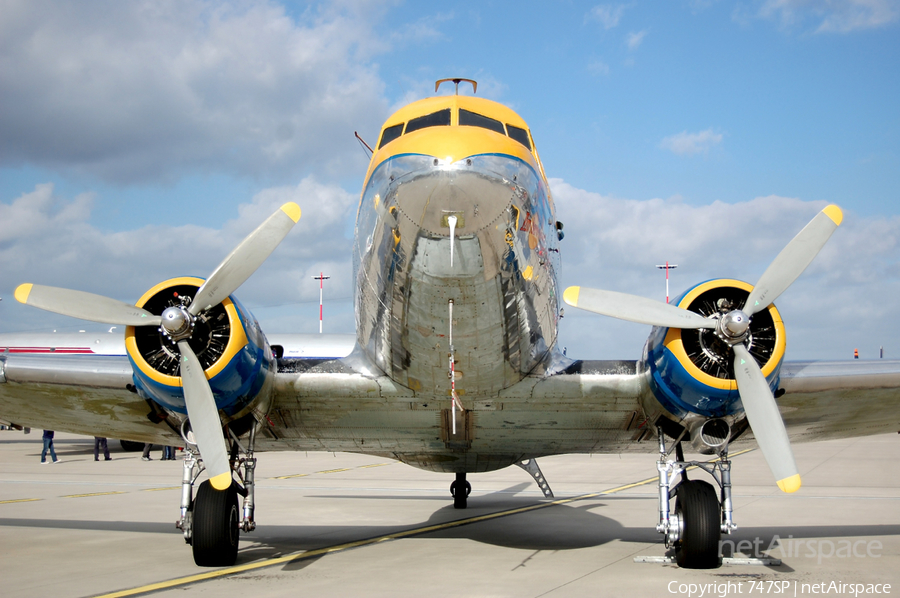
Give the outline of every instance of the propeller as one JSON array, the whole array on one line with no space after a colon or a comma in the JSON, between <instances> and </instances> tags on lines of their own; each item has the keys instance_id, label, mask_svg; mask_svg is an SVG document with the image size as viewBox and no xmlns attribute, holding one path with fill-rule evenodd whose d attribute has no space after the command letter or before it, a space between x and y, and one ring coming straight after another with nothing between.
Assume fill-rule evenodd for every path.
<instances>
[{"instance_id":1,"label":"propeller","mask_svg":"<svg viewBox=\"0 0 900 598\"><path fill-rule=\"evenodd\" d=\"M742 309L736 309L716 319L706 318L680 307L638 296L572 286L564 291L563 299L567 304L596 313L634 322L678 329L712 329L732 348L735 379L749 424L780 489L789 493L800 489L801 481L785 427L772 392L756 361L744 345L753 315L766 309L801 275L841 223L844 215L837 205L829 205L818 214L789 242L768 267L750 293Z\"/></svg>"},{"instance_id":2,"label":"propeller","mask_svg":"<svg viewBox=\"0 0 900 598\"><path fill-rule=\"evenodd\" d=\"M162 330L176 345L181 356L181 376L185 403L193 432L213 487L222 490L229 488L232 482L231 467L215 400L203 367L188 342L193 330L193 323L197 316L220 303L230 295L258 269L285 237L302 215L297 203L289 202L282 206L239 244L222 262L199 289L189 307L170 306L159 316L132 305L92 293L33 284L21 284L15 291L15 297L21 303L52 312L101 323L131 326L160 326Z\"/></svg>"}]
</instances>

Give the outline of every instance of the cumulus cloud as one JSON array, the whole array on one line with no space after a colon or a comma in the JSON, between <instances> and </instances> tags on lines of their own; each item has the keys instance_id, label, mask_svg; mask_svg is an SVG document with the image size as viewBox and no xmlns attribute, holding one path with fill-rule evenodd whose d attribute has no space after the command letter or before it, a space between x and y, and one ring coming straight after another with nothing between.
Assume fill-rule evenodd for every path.
<instances>
[{"instance_id":1,"label":"cumulus cloud","mask_svg":"<svg viewBox=\"0 0 900 598\"><path fill-rule=\"evenodd\" d=\"M375 132L387 113L384 86L371 59L389 48L403 32L382 38L374 33L384 8L370 2L312 6L296 17L268 1L209 3L200 0L124 3L113 0L68 4L4 0L0 22L0 96L4 97L0 118L0 165L14 167L27 164L85 172L119 184L174 179L186 172L226 172L240 176L265 176L284 181L311 172L338 172L361 160L352 131ZM421 35L420 27L411 29L409 36Z\"/></svg>"},{"instance_id":2,"label":"cumulus cloud","mask_svg":"<svg viewBox=\"0 0 900 598\"><path fill-rule=\"evenodd\" d=\"M318 300L318 287L309 277L312 271L330 270L329 296L346 298L352 295L350 254L352 242L345 233L355 213L356 198L339 187L322 184L310 176L296 185L265 189L241 206L220 229L197 226L149 226L121 232L103 232L89 223L93 198L89 193L69 199L56 195L52 185L44 184L10 202L0 204L0 263L5 264L0 276L0 294L5 300L1 304L6 331L45 329L47 321L63 327L73 327L72 319L63 320L15 303L11 293L18 284L30 282L88 291L134 303L152 285L171 277L185 275L208 276L218 263L248 234L286 201L296 201L303 211L300 221L267 261L236 294L252 310L255 306L274 307ZM281 333L301 330L280 328ZM342 332L353 332L352 323Z\"/></svg>"},{"instance_id":3,"label":"cumulus cloud","mask_svg":"<svg viewBox=\"0 0 900 598\"><path fill-rule=\"evenodd\" d=\"M604 62L600 60L593 60L588 64L587 68L590 73L594 75L603 76L610 74L610 67Z\"/></svg>"},{"instance_id":4,"label":"cumulus cloud","mask_svg":"<svg viewBox=\"0 0 900 598\"><path fill-rule=\"evenodd\" d=\"M598 22L607 30L614 28L618 25L624 12L628 5L622 4L613 5L611 4L603 4L592 7L585 17L585 21L594 21Z\"/></svg>"},{"instance_id":5,"label":"cumulus cloud","mask_svg":"<svg viewBox=\"0 0 900 598\"><path fill-rule=\"evenodd\" d=\"M792 26L810 20L818 23L816 32L828 32L847 33L859 30L882 27L895 22L900 18L900 4L895 0L765 0L759 10L759 15L764 18L776 19L784 26Z\"/></svg>"},{"instance_id":6,"label":"cumulus cloud","mask_svg":"<svg viewBox=\"0 0 900 598\"><path fill-rule=\"evenodd\" d=\"M722 142L723 135L719 133L715 133L711 128L697 133L689 133L685 131L665 138L660 142L659 147L675 153L677 155L690 155L707 152L713 147Z\"/></svg>"},{"instance_id":7,"label":"cumulus cloud","mask_svg":"<svg viewBox=\"0 0 900 598\"><path fill-rule=\"evenodd\" d=\"M299 223L268 260L236 293L260 320L267 332L312 332L318 329L318 286L311 277L323 271L332 278L326 282L326 332L353 333L351 240L348 236L358 198L336 186L307 177L300 184L266 189L241 206L221 228L194 226L151 226L120 232L102 231L89 223L94 197L88 193L69 198L59 196L50 185L39 185L32 191L0 205L0 286L0 318L4 331L70 330L91 325L22 306L12 299L12 290L23 281L85 290L132 302L154 284L168 278L187 274L206 276L239 241L285 201L297 201L304 211ZM671 275L672 297L704 279L727 277L754 283L776 255L826 203L779 196L758 197L733 204L690 205L679 198L640 200L617 198L579 189L557 178L550 181L560 220L566 224L562 252L561 288L576 285L619 291L664 300L665 278L655 265L668 261L679 266ZM808 269L777 301L788 330L788 358L846 358L857 346L865 357L874 357L883 343L887 357L900 357L900 321L892 316L900 291L900 218L865 218L847 212L842 225ZM612 320L567 307L559 338L570 356L581 358L637 358L650 328Z\"/></svg>"},{"instance_id":8,"label":"cumulus cloud","mask_svg":"<svg viewBox=\"0 0 900 598\"><path fill-rule=\"evenodd\" d=\"M627 35L626 39L626 43L630 51L631 50L636 50L642 43L647 33L647 30L643 30L638 32L631 32Z\"/></svg>"},{"instance_id":9,"label":"cumulus cloud","mask_svg":"<svg viewBox=\"0 0 900 598\"><path fill-rule=\"evenodd\" d=\"M667 261L680 266L670 274L673 298L697 282L720 277L736 278L753 284L780 251L826 203L778 196L759 197L733 204L689 205L678 198L642 200L620 199L578 189L559 179L551 180L559 220L565 223L566 237L561 246L563 266L561 286L577 285L631 293L661 300L665 298L665 275L654 267ZM801 277L776 302L787 325L789 359L822 358L847 358L858 344L865 357L875 357L882 343L888 357L900 357L900 325L892 316L894 299L900 291L900 218L861 218L849 212L833 237ZM603 318L567 306L559 335L570 356L581 358L637 358L650 327Z\"/></svg>"}]
</instances>

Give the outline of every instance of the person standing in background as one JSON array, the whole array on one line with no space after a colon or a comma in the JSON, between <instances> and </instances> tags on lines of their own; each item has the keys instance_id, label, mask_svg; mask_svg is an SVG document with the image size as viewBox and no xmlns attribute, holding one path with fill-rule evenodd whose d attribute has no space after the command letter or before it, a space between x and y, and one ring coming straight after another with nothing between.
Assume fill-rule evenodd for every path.
<instances>
[{"instance_id":1,"label":"person standing in background","mask_svg":"<svg viewBox=\"0 0 900 598\"><path fill-rule=\"evenodd\" d=\"M47 464L46 457L48 450L54 464L59 462L53 445L54 431L50 430L44 430L42 438L43 440L43 449L41 455L41 464Z\"/></svg>"},{"instance_id":2,"label":"person standing in background","mask_svg":"<svg viewBox=\"0 0 900 598\"><path fill-rule=\"evenodd\" d=\"M109 452L107 438L103 437L94 437L94 460L99 462L99 454L100 450L102 450L106 461L112 460Z\"/></svg>"}]
</instances>

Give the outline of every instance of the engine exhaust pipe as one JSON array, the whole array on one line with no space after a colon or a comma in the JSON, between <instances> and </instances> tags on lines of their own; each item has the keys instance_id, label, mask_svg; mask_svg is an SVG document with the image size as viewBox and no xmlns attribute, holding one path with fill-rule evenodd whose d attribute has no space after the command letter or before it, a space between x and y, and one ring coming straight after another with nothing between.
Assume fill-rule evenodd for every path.
<instances>
[{"instance_id":1,"label":"engine exhaust pipe","mask_svg":"<svg viewBox=\"0 0 900 598\"><path fill-rule=\"evenodd\" d=\"M726 448L730 439L731 433L731 426L727 420L720 418L712 418L696 425L691 430L691 442L693 449L702 454L718 454Z\"/></svg>"}]
</instances>

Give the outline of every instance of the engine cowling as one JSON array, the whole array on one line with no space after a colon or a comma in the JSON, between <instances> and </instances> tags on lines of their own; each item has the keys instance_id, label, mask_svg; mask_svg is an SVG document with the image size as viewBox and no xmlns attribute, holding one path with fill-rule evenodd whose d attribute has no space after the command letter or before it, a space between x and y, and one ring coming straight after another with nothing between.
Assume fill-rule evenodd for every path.
<instances>
[{"instance_id":1,"label":"engine cowling","mask_svg":"<svg viewBox=\"0 0 900 598\"><path fill-rule=\"evenodd\" d=\"M232 296L204 312L196 319L189 343L205 371L218 409L229 419L239 418L252 408L263 413L267 412L271 399L276 367L272 351L255 318ZM180 355L177 347L161 327L145 326L139 327L127 326L125 339L127 352L135 373L134 380L139 393L155 401L167 410L182 414L187 414L180 375ZM153 287L140 298L136 305L154 314L160 314L170 306L188 307L204 280L196 277L180 277L165 281Z\"/></svg>"},{"instance_id":2,"label":"engine cowling","mask_svg":"<svg viewBox=\"0 0 900 598\"><path fill-rule=\"evenodd\" d=\"M711 329L698 330L654 327L645 347L643 361L650 374L649 384L656 399L675 421L701 416L706 418L732 416L740 419L744 412L734 375L733 356L727 343ZM784 324L774 304L767 308L753 315L745 343L750 353L756 360L772 391L776 390L786 342ZM742 308L753 287L748 283L731 279L715 279L696 285L671 302L676 305L712 319L722 318L730 310Z\"/></svg>"}]
</instances>

